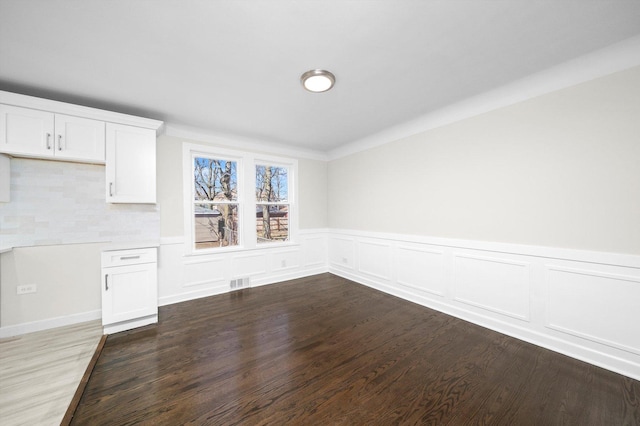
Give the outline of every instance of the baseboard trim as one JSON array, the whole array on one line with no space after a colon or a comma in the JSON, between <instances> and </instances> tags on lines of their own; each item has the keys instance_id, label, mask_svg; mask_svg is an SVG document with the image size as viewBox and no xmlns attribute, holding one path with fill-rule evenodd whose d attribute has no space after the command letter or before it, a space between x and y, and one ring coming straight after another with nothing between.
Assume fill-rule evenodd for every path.
<instances>
[{"instance_id":1,"label":"baseboard trim","mask_svg":"<svg viewBox=\"0 0 640 426\"><path fill-rule=\"evenodd\" d=\"M420 297L407 291L383 284L359 275L335 268L331 268L328 272L354 282L402 299L455 317L471 323L497 332L550 350L640 381L640 369L638 365L630 361L589 348L518 326L512 323L508 323L442 302L437 302L425 297Z\"/></svg>"},{"instance_id":2,"label":"baseboard trim","mask_svg":"<svg viewBox=\"0 0 640 426\"><path fill-rule=\"evenodd\" d=\"M0 327L0 338L4 338L40 331L61 327L94 320L101 319L102 315L101 309L92 311L60 317L14 325Z\"/></svg>"},{"instance_id":3,"label":"baseboard trim","mask_svg":"<svg viewBox=\"0 0 640 426\"><path fill-rule=\"evenodd\" d=\"M158 322L158 314L155 314L148 316L131 320L119 322L114 324L105 325L103 326L104 334L113 334L139 327L147 325L154 324Z\"/></svg>"},{"instance_id":4,"label":"baseboard trim","mask_svg":"<svg viewBox=\"0 0 640 426\"><path fill-rule=\"evenodd\" d=\"M213 296L225 293L229 291L228 285L223 287L215 287L206 289L183 293L176 295L168 296L159 298L159 306L165 306L197 299L207 297Z\"/></svg>"}]
</instances>

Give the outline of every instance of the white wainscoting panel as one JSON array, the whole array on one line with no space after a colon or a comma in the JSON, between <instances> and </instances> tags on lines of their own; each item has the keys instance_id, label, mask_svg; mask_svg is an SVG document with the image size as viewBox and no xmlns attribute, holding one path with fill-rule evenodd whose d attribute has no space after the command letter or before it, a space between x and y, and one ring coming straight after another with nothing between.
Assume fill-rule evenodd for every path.
<instances>
[{"instance_id":1,"label":"white wainscoting panel","mask_svg":"<svg viewBox=\"0 0 640 426\"><path fill-rule=\"evenodd\" d=\"M301 254L299 248L294 250L276 251L271 252L271 270L275 272L280 272L290 270L294 270L300 267L300 258Z\"/></svg>"},{"instance_id":2,"label":"white wainscoting panel","mask_svg":"<svg viewBox=\"0 0 640 426\"><path fill-rule=\"evenodd\" d=\"M267 253L260 253L256 254L244 254L232 256L232 278L241 278L263 274L267 273L267 268L266 261Z\"/></svg>"},{"instance_id":3,"label":"white wainscoting panel","mask_svg":"<svg viewBox=\"0 0 640 426\"><path fill-rule=\"evenodd\" d=\"M297 244L246 251L231 251L207 256L186 256L182 238L163 239L159 253L159 286L160 304L164 305L230 291L229 280L249 274L252 287L312 275L328 271L351 280L494 330L640 380L640 256L624 255L485 242L343 230L301 230Z\"/></svg>"},{"instance_id":4,"label":"white wainscoting panel","mask_svg":"<svg viewBox=\"0 0 640 426\"><path fill-rule=\"evenodd\" d=\"M353 238L333 237L332 235L329 239L329 263L332 267L336 268L353 270L355 265L354 261L355 257L355 244Z\"/></svg>"},{"instance_id":5,"label":"white wainscoting panel","mask_svg":"<svg viewBox=\"0 0 640 426\"><path fill-rule=\"evenodd\" d=\"M494 330L640 380L640 256L474 241L336 229L328 231L329 251L329 272L371 287Z\"/></svg>"},{"instance_id":6,"label":"white wainscoting panel","mask_svg":"<svg viewBox=\"0 0 640 426\"><path fill-rule=\"evenodd\" d=\"M309 236L302 240L305 242L303 244L304 248L303 252L304 258L304 267L324 267L327 265L328 255L327 241L326 236Z\"/></svg>"},{"instance_id":7,"label":"white wainscoting panel","mask_svg":"<svg viewBox=\"0 0 640 426\"><path fill-rule=\"evenodd\" d=\"M230 280L247 277L252 287L327 272L327 231L323 229L299 231L298 244L276 245L265 245L253 250L222 251L218 253L199 255L186 255L183 237L165 238L161 240L158 265L159 297L159 305L165 305L218 294L231 291ZM305 264L301 261L305 257Z\"/></svg>"},{"instance_id":8,"label":"white wainscoting panel","mask_svg":"<svg viewBox=\"0 0 640 426\"><path fill-rule=\"evenodd\" d=\"M216 259L210 260L198 259L184 262L183 272L184 270L183 287L189 287L203 285L220 285L225 279L226 272L225 264L222 259Z\"/></svg>"},{"instance_id":9,"label":"white wainscoting panel","mask_svg":"<svg viewBox=\"0 0 640 426\"><path fill-rule=\"evenodd\" d=\"M456 254L454 256L454 299L460 302L525 321L529 321L529 305L530 301L528 264L494 257L482 257Z\"/></svg>"},{"instance_id":10,"label":"white wainscoting panel","mask_svg":"<svg viewBox=\"0 0 640 426\"><path fill-rule=\"evenodd\" d=\"M387 281L391 279L392 260L391 259L391 247L389 244L385 243L366 241L360 241L358 244L358 266L359 272L369 275L373 277Z\"/></svg>"},{"instance_id":11,"label":"white wainscoting panel","mask_svg":"<svg viewBox=\"0 0 640 426\"><path fill-rule=\"evenodd\" d=\"M550 266L548 270L548 282L547 327L566 333L640 355L640 276L617 275L589 270L573 269Z\"/></svg>"},{"instance_id":12,"label":"white wainscoting panel","mask_svg":"<svg viewBox=\"0 0 640 426\"><path fill-rule=\"evenodd\" d=\"M445 296L446 283L445 278L445 261L444 252L440 250L430 250L415 246L399 245L395 253L395 260L397 279L397 283L401 285L415 290L427 292L441 297Z\"/></svg>"}]
</instances>

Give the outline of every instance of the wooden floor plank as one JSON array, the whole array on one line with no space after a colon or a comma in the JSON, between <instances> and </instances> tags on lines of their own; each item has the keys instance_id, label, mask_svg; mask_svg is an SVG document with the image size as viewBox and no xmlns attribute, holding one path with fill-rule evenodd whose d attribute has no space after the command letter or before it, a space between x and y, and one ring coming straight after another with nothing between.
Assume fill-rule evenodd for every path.
<instances>
[{"instance_id":1,"label":"wooden floor plank","mask_svg":"<svg viewBox=\"0 0 640 426\"><path fill-rule=\"evenodd\" d=\"M445 425L478 424L505 425L603 425L640 425L640 382L385 294L327 273L317 276L161 307L159 324L109 336L76 411L72 424L209 424L213 425L308 424L422 424Z\"/></svg>"}]
</instances>

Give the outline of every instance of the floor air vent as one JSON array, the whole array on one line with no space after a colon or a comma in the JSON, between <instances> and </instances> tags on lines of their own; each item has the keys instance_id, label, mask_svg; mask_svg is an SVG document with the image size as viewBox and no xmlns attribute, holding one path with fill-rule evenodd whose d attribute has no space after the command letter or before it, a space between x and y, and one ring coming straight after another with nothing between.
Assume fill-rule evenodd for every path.
<instances>
[{"instance_id":1,"label":"floor air vent","mask_svg":"<svg viewBox=\"0 0 640 426\"><path fill-rule=\"evenodd\" d=\"M230 289L233 290L237 290L250 287L250 282L248 277L244 278L234 279L230 281Z\"/></svg>"}]
</instances>

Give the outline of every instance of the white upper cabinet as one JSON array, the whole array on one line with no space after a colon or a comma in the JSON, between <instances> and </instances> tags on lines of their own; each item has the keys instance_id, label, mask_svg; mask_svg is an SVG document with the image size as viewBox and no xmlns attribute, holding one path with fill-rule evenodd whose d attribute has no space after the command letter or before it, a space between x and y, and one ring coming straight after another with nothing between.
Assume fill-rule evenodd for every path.
<instances>
[{"instance_id":1,"label":"white upper cabinet","mask_svg":"<svg viewBox=\"0 0 640 426\"><path fill-rule=\"evenodd\" d=\"M46 156L53 156L54 149L53 145L54 135L54 113L7 105L0 105L0 152L21 155Z\"/></svg>"},{"instance_id":2,"label":"white upper cabinet","mask_svg":"<svg viewBox=\"0 0 640 426\"><path fill-rule=\"evenodd\" d=\"M109 203L156 203L156 135L154 130L125 125L106 123L106 198Z\"/></svg>"},{"instance_id":3,"label":"white upper cabinet","mask_svg":"<svg viewBox=\"0 0 640 426\"><path fill-rule=\"evenodd\" d=\"M91 162L104 163L105 159L105 123L101 121L71 116L55 114L55 155L61 159L91 161Z\"/></svg>"},{"instance_id":4,"label":"white upper cabinet","mask_svg":"<svg viewBox=\"0 0 640 426\"><path fill-rule=\"evenodd\" d=\"M0 152L21 156L30 156L42 158L51 157L61 160L104 163L105 159L105 123L101 121L26 108L9 105L0 105Z\"/></svg>"},{"instance_id":5,"label":"white upper cabinet","mask_svg":"<svg viewBox=\"0 0 640 426\"><path fill-rule=\"evenodd\" d=\"M8 156L0 154L0 203L5 202L10 202L10 159Z\"/></svg>"},{"instance_id":6,"label":"white upper cabinet","mask_svg":"<svg viewBox=\"0 0 640 426\"><path fill-rule=\"evenodd\" d=\"M156 203L156 131L164 123L155 120L28 96L0 90L0 153L7 154L12 157L22 157L101 164L106 164L106 201L113 203ZM0 203L10 198L7 190L9 159L1 160Z\"/></svg>"}]
</instances>

